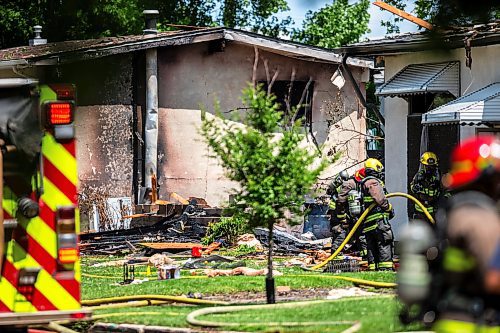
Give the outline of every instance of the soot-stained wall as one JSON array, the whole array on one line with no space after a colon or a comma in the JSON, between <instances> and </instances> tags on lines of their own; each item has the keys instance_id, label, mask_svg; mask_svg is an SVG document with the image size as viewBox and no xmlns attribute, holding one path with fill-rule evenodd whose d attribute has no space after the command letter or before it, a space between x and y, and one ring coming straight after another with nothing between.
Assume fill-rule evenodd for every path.
<instances>
[{"instance_id":1,"label":"soot-stained wall","mask_svg":"<svg viewBox=\"0 0 500 333\"><path fill-rule=\"evenodd\" d=\"M88 61L82 61L52 68L48 73L46 82L75 83L77 91L77 108L75 114L75 123L77 142L77 154L79 185L79 197L82 216L82 230L88 227L87 219L92 208L92 204L103 205L106 199L112 197L132 197L133 152L132 144L133 96L134 86L133 82L134 70L133 54L124 54Z\"/></svg>"}]
</instances>

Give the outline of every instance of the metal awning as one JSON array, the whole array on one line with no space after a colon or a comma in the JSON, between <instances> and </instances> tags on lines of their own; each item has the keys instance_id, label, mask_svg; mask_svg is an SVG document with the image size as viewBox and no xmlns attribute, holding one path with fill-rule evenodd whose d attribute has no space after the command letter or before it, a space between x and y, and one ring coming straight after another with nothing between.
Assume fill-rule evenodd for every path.
<instances>
[{"instance_id":1,"label":"metal awning","mask_svg":"<svg viewBox=\"0 0 500 333\"><path fill-rule=\"evenodd\" d=\"M496 123L500 123L500 81L486 86L478 90L463 96L431 111L422 115L422 124L426 125L433 124L442 124L453 123L463 125L474 125Z\"/></svg>"},{"instance_id":2,"label":"metal awning","mask_svg":"<svg viewBox=\"0 0 500 333\"><path fill-rule=\"evenodd\" d=\"M450 92L453 96L458 97L460 93L460 70L459 61L449 62L429 64L412 64L407 66L395 75L378 89L376 94L380 96L405 96L424 93L437 93Z\"/></svg>"}]
</instances>

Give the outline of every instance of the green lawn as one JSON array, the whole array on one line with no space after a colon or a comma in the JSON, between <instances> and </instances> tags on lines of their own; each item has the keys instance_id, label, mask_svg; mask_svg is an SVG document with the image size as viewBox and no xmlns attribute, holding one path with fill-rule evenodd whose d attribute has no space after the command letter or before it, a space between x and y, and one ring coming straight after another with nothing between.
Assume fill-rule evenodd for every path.
<instances>
[{"instance_id":1,"label":"green lawn","mask_svg":"<svg viewBox=\"0 0 500 333\"><path fill-rule=\"evenodd\" d=\"M300 308L257 311L247 311L235 313L207 315L200 318L204 320L242 323L237 327L225 327L226 330L257 331L303 332L340 332L351 324L319 326L266 328L265 322L308 321L306 322L345 321L351 322L357 320L362 322L362 332L389 332L406 330L397 321L397 301L392 297L388 297L388 290L384 289L380 296L352 299L344 299L305 306ZM100 277L82 277L82 299L86 300L107 297L144 294L183 295L190 293L201 293L203 297L218 295L228 295L238 292L264 292L264 277L247 277L243 276L207 278L190 276L190 271L182 272L182 278L177 280L151 281L136 285L117 285L116 283L122 280L122 267L89 267L91 263L101 260L101 258L85 257L82 261L82 272ZM115 309L94 310L94 314L98 321L179 327L189 327L185 320L187 314L202 307L192 306L163 305L135 308L131 307ZM293 290L308 290L316 288L327 289L351 287L352 283L330 278L331 274L305 272L298 268L282 268L277 269L286 275L276 277L276 286L288 286ZM345 273L341 275L384 282L394 282L396 274L385 272L363 272L359 273ZM248 262L248 266L263 267L266 262ZM136 271L136 278L145 278L144 274L137 274L137 271L145 272L145 268ZM261 326L247 325L249 323L261 323ZM372 287L369 291L378 291ZM156 278L153 271L152 279Z\"/></svg>"},{"instance_id":2,"label":"green lawn","mask_svg":"<svg viewBox=\"0 0 500 333\"><path fill-rule=\"evenodd\" d=\"M191 271L182 271L182 278L178 280L171 280L155 281L156 273L152 271L151 281L140 284L118 285L123 279L122 274L122 267L89 267L89 264L95 262L96 258L83 258L82 263L82 300L118 296L145 294L180 295L186 295L190 293L200 293L204 296L226 294L241 291L255 292L263 291L264 283L264 277L260 276L256 277L236 276L225 277L205 278L199 269L197 276L190 276ZM325 274L306 272L298 268L277 268L286 275L276 277L276 286L288 286L292 289L325 288L351 287L353 283L329 278L330 274ZM384 282L394 282L395 278L394 273L386 272L362 272L358 273L345 273L341 275ZM147 278L145 267L136 268L136 279ZM255 267L264 267L265 263L248 262L246 266ZM96 275L102 277L88 277L84 274Z\"/></svg>"}]
</instances>

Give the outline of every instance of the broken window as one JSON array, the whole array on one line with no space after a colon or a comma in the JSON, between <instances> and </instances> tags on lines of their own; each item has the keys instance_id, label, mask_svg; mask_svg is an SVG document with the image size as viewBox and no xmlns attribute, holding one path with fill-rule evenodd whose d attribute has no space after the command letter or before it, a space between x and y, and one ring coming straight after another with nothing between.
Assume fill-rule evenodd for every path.
<instances>
[{"instance_id":1,"label":"broken window","mask_svg":"<svg viewBox=\"0 0 500 333\"><path fill-rule=\"evenodd\" d=\"M303 124L309 124L312 120L312 105L314 86L314 81L274 81L271 87L271 92L276 96L276 100L280 105L280 109L284 112L288 119L293 120L292 117L296 120L301 119ZM268 91L268 82L262 81L258 84L262 84L265 91ZM296 107L295 114L293 112Z\"/></svg>"}]
</instances>

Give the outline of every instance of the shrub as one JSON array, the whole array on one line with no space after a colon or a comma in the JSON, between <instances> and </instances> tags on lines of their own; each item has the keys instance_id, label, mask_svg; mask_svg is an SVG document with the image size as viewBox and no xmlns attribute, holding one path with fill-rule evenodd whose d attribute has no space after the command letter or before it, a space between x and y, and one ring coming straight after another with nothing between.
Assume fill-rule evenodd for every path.
<instances>
[{"instance_id":1,"label":"shrub","mask_svg":"<svg viewBox=\"0 0 500 333\"><path fill-rule=\"evenodd\" d=\"M249 231L248 223L241 217L222 217L220 221L213 223L209 224L206 236L202 239L202 243L206 245L210 244L217 240L222 239L226 240L226 242L231 244L235 243L238 237L239 236Z\"/></svg>"}]
</instances>

